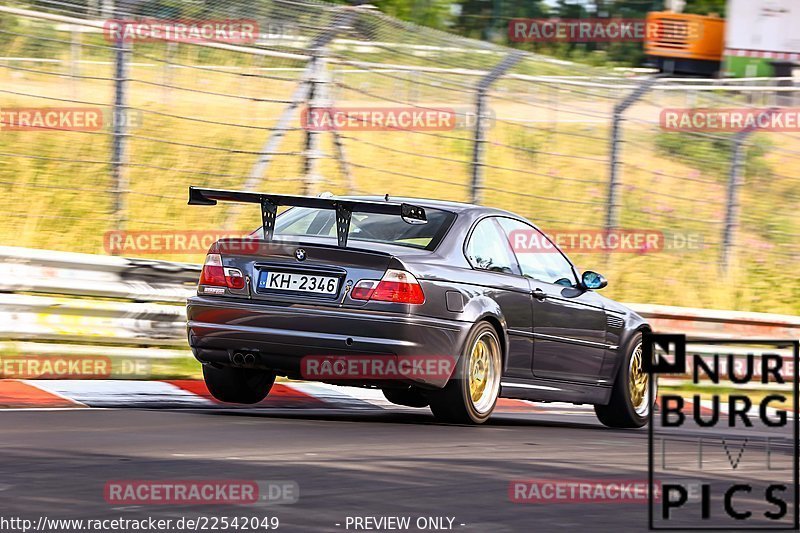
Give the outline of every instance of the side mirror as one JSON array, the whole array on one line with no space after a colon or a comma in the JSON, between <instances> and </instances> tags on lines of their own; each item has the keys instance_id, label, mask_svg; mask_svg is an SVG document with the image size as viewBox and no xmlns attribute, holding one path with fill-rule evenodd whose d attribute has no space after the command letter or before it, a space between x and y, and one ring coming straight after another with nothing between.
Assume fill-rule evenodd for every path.
<instances>
[{"instance_id":1,"label":"side mirror","mask_svg":"<svg viewBox=\"0 0 800 533\"><path fill-rule=\"evenodd\" d=\"M582 285L587 289L598 290L603 288L607 286L608 282L606 278L600 274L592 271L585 271L582 276Z\"/></svg>"}]
</instances>

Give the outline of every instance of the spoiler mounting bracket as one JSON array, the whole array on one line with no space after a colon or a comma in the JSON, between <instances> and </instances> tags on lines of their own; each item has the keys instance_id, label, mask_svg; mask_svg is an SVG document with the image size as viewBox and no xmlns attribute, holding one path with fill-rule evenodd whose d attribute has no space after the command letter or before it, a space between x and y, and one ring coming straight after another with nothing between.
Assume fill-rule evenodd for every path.
<instances>
[{"instance_id":1,"label":"spoiler mounting bracket","mask_svg":"<svg viewBox=\"0 0 800 533\"><path fill-rule=\"evenodd\" d=\"M271 241L273 237L278 205L267 197L261 196L261 205L262 223L264 238L267 241Z\"/></svg>"},{"instance_id":2,"label":"spoiler mounting bracket","mask_svg":"<svg viewBox=\"0 0 800 533\"><path fill-rule=\"evenodd\" d=\"M340 202L337 202L336 207L336 215L337 235L338 247L345 247L347 243L352 213L351 209L347 206Z\"/></svg>"}]
</instances>

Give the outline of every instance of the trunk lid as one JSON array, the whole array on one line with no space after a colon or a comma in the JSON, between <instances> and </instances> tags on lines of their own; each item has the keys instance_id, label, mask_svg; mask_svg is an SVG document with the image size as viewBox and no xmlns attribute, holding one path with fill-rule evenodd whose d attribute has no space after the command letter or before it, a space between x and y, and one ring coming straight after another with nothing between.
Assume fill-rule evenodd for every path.
<instances>
[{"instance_id":1,"label":"trunk lid","mask_svg":"<svg viewBox=\"0 0 800 533\"><path fill-rule=\"evenodd\" d=\"M380 280L388 268L394 256L388 252L339 247L334 244L326 244L324 239L304 239L300 242L276 240L268 242L262 240L243 238L232 238L218 241L215 246L216 250L222 257L223 266L240 269L246 278L245 286L242 290L229 289L230 294L258 301L353 307L363 306L366 302L349 298L349 292L358 281L368 279Z\"/></svg>"}]
</instances>

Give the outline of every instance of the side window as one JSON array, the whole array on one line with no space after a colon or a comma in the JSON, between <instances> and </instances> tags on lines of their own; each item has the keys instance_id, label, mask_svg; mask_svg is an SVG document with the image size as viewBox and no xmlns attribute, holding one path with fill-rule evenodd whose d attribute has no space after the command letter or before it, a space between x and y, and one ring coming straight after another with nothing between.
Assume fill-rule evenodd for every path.
<instances>
[{"instance_id":1,"label":"side window","mask_svg":"<svg viewBox=\"0 0 800 533\"><path fill-rule=\"evenodd\" d=\"M573 286L577 283L572 266L560 251L545 235L535 228L516 220L507 218L498 218L506 237L516 256L523 274L544 282L568 286Z\"/></svg>"},{"instance_id":2,"label":"side window","mask_svg":"<svg viewBox=\"0 0 800 533\"><path fill-rule=\"evenodd\" d=\"M484 219L477 224L470 238L466 251L469 262L476 268L496 272L519 274L519 269L509 244L508 240L496 222L496 217Z\"/></svg>"}]
</instances>

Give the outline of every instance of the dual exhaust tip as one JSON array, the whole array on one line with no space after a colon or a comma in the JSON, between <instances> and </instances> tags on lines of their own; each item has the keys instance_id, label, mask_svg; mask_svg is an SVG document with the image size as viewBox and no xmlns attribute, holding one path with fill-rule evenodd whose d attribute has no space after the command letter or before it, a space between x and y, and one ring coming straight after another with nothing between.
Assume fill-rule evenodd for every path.
<instances>
[{"instance_id":1,"label":"dual exhaust tip","mask_svg":"<svg viewBox=\"0 0 800 533\"><path fill-rule=\"evenodd\" d=\"M255 365L257 358L255 354L249 353L236 352L232 354L231 359L232 363L236 366L251 366Z\"/></svg>"}]
</instances>

